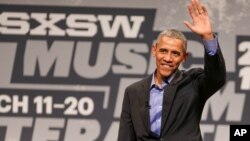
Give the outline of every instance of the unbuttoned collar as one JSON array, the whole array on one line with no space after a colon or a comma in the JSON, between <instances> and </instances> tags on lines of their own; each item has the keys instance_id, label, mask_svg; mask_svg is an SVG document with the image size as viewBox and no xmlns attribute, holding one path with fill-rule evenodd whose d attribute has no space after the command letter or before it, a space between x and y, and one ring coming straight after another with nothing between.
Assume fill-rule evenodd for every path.
<instances>
[{"instance_id":1,"label":"unbuttoned collar","mask_svg":"<svg viewBox=\"0 0 250 141\"><path fill-rule=\"evenodd\" d=\"M165 79L162 81L162 85L160 86L156 85L155 80L155 74L157 70L155 70L152 76L152 80L151 83L150 88L157 87L161 89L162 89L168 85L173 79L175 76L177 71L174 72L176 73L174 73L169 77Z\"/></svg>"}]
</instances>

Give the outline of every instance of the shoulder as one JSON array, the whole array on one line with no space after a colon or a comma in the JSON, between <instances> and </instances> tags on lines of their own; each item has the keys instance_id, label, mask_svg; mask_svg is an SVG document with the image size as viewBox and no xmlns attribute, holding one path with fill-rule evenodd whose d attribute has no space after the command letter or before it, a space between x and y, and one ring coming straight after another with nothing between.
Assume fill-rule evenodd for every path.
<instances>
[{"instance_id":1,"label":"shoulder","mask_svg":"<svg viewBox=\"0 0 250 141\"><path fill-rule=\"evenodd\" d=\"M204 76L204 70L201 68L191 68L193 69L185 70L179 70L177 71L173 80L171 83L174 84L178 84L176 83L180 84L185 83L189 83L191 81L195 81L193 80L199 79L200 76Z\"/></svg>"},{"instance_id":2,"label":"shoulder","mask_svg":"<svg viewBox=\"0 0 250 141\"><path fill-rule=\"evenodd\" d=\"M152 75L148 76L140 80L133 83L126 87L126 91L131 90L140 89L138 88L146 87L150 87L150 86L152 79Z\"/></svg>"},{"instance_id":3,"label":"shoulder","mask_svg":"<svg viewBox=\"0 0 250 141\"><path fill-rule=\"evenodd\" d=\"M196 78L198 76L203 74L204 73L204 69L200 68L193 68L189 70L181 70L180 72L182 76L187 76L192 78Z\"/></svg>"}]
</instances>

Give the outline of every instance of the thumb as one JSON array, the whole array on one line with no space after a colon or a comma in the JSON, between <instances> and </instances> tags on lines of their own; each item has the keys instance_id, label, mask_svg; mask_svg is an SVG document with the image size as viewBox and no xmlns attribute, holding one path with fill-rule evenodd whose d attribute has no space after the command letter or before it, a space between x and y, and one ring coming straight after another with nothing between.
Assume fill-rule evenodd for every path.
<instances>
[{"instance_id":1,"label":"thumb","mask_svg":"<svg viewBox=\"0 0 250 141\"><path fill-rule=\"evenodd\" d=\"M193 25L192 25L187 21L182 22L185 24L187 28L189 28L192 32L193 30Z\"/></svg>"}]
</instances>

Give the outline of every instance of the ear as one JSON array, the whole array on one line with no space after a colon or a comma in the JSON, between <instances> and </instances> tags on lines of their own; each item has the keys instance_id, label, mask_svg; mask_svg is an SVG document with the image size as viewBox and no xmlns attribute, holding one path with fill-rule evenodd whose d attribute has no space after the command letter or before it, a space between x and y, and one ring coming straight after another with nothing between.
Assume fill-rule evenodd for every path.
<instances>
[{"instance_id":1,"label":"ear","mask_svg":"<svg viewBox=\"0 0 250 141\"><path fill-rule=\"evenodd\" d=\"M189 53L187 51L184 55L183 62L182 60L183 64L187 59L189 55Z\"/></svg>"},{"instance_id":2,"label":"ear","mask_svg":"<svg viewBox=\"0 0 250 141\"><path fill-rule=\"evenodd\" d=\"M154 58L156 54L156 46L158 45L154 44L153 44L151 48L151 51Z\"/></svg>"}]
</instances>

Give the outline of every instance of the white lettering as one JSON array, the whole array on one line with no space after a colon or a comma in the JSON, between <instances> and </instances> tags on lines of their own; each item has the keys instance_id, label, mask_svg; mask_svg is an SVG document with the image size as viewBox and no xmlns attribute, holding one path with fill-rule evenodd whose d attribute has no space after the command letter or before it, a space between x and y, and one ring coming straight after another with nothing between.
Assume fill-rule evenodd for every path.
<instances>
[{"instance_id":1,"label":"white lettering","mask_svg":"<svg viewBox=\"0 0 250 141\"><path fill-rule=\"evenodd\" d=\"M246 67L245 67L241 69L240 69L239 73L239 77L242 78L240 86L241 90L250 90L250 74L249 76L250 72L250 66Z\"/></svg>"},{"instance_id":2,"label":"white lettering","mask_svg":"<svg viewBox=\"0 0 250 141\"><path fill-rule=\"evenodd\" d=\"M20 96L16 95L14 95L13 98L13 113L18 113L19 112L19 108L23 109L22 110L22 113L28 113L28 107L29 109L28 102L28 96L22 96L22 100L19 100Z\"/></svg>"},{"instance_id":3,"label":"white lettering","mask_svg":"<svg viewBox=\"0 0 250 141\"><path fill-rule=\"evenodd\" d=\"M27 46L25 50L24 59L24 76L34 76L37 63L39 67L39 71L41 74L41 76L47 76L48 72L54 64L55 69L54 70L54 76L59 77L65 77L69 76L69 72L71 61L73 51L74 43L75 42L67 41L54 41L50 48L48 46L47 41L29 40L27 42Z\"/></svg>"},{"instance_id":4,"label":"white lettering","mask_svg":"<svg viewBox=\"0 0 250 141\"><path fill-rule=\"evenodd\" d=\"M20 141L21 139L22 129L25 127L31 127L32 125L33 119L31 118L17 117L19 118L13 117L0 117L0 127L2 126L6 128L5 138L4 141Z\"/></svg>"},{"instance_id":5,"label":"white lettering","mask_svg":"<svg viewBox=\"0 0 250 141\"><path fill-rule=\"evenodd\" d=\"M119 87L117 95L116 104L114 107L115 107L114 113L114 117L116 118L120 118L121 110L122 110L122 106L124 95L125 88L129 85L135 82L140 80L142 78L121 78L120 80Z\"/></svg>"},{"instance_id":6,"label":"white lettering","mask_svg":"<svg viewBox=\"0 0 250 141\"><path fill-rule=\"evenodd\" d=\"M99 15L98 18L100 21L102 32L103 30L104 37L117 37L118 32L120 29L121 28L123 32L125 37L128 38L135 38L138 36L139 30L141 26L142 22L144 22L144 17L140 16L131 16L129 21L128 16L118 15L114 17L111 15ZM130 28L130 20L133 24ZM113 19L113 25L110 25L110 24Z\"/></svg>"},{"instance_id":7,"label":"white lettering","mask_svg":"<svg viewBox=\"0 0 250 141\"><path fill-rule=\"evenodd\" d=\"M219 121L222 115L227 108L226 119L228 121L241 121L242 115L244 109L245 101L245 95L241 93L234 93L235 91L235 82L229 80L225 86L225 89L222 90L213 95L207 102L205 106L203 111L202 120L207 120L209 109L211 109L212 119L215 121Z\"/></svg>"},{"instance_id":8,"label":"white lettering","mask_svg":"<svg viewBox=\"0 0 250 141\"><path fill-rule=\"evenodd\" d=\"M70 29L66 29L69 36L83 37L87 36L88 37L93 37L97 32L97 25L95 23L97 20L95 16L90 14L72 14L68 16L68 18L66 22L69 28Z\"/></svg>"},{"instance_id":9,"label":"white lettering","mask_svg":"<svg viewBox=\"0 0 250 141\"><path fill-rule=\"evenodd\" d=\"M113 122L110 127L107 134L106 135L103 141L117 141L118 135L119 126L119 122Z\"/></svg>"},{"instance_id":10,"label":"white lettering","mask_svg":"<svg viewBox=\"0 0 250 141\"><path fill-rule=\"evenodd\" d=\"M250 58L250 41L246 42L247 41L240 43L238 49L240 52L244 52L244 53L243 55L239 57L238 62L239 65L250 65L250 60L249 62Z\"/></svg>"},{"instance_id":11,"label":"white lettering","mask_svg":"<svg viewBox=\"0 0 250 141\"><path fill-rule=\"evenodd\" d=\"M29 15L27 13L15 12L2 12L0 15L0 34L9 34L24 35L28 33L30 26L28 22L26 20L30 19L29 18Z\"/></svg>"},{"instance_id":12,"label":"white lettering","mask_svg":"<svg viewBox=\"0 0 250 141\"><path fill-rule=\"evenodd\" d=\"M205 139L207 134L210 135L214 135L214 138L210 140L217 141L229 141L229 135L230 137L229 132L230 132L229 125L224 125L218 124L220 125L210 124L200 124L201 131L203 139L204 137Z\"/></svg>"},{"instance_id":13,"label":"white lettering","mask_svg":"<svg viewBox=\"0 0 250 141\"><path fill-rule=\"evenodd\" d=\"M117 46L116 50L115 55L117 59L123 65L113 65L112 68L113 72L117 74L145 74L147 67L147 61L143 56L142 54L144 53L148 53L149 52L147 44L143 44L139 43L138 44L132 43L119 43Z\"/></svg>"},{"instance_id":14,"label":"white lettering","mask_svg":"<svg viewBox=\"0 0 250 141\"><path fill-rule=\"evenodd\" d=\"M32 139L32 141L43 141L54 140L58 141L60 133L60 131L59 129L64 127L65 121L64 119L46 118L37 118L35 122L33 134Z\"/></svg>"},{"instance_id":15,"label":"white lettering","mask_svg":"<svg viewBox=\"0 0 250 141\"><path fill-rule=\"evenodd\" d=\"M40 23L41 24L37 27L36 27L30 31L30 34L35 35L44 35L59 36L63 36L65 35L65 31L61 29L57 26L55 24L60 21L64 19L66 15L64 14L58 14L52 13L54 14L49 14L49 20L47 20L48 18L46 13L33 13L32 12L31 17ZM47 32L48 29L48 34Z\"/></svg>"},{"instance_id":16,"label":"white lettering","mask_svg":"<svg viewBox=\"0 0 250 141\"><path fill-rule=\"evenodd\" d=\"M97 120L91 119L69 119L67 123L65 137L64 141L83 141L81 140L92 141L97 140L101 132L101 128L100 124Z\"/></svg>"},{"instance_id":17,"label":"white lettering","mask_svg":"<svg viewBox=\"0 0 250 141\"><path fill-rule=\"evenodd\" d=\"M30 13L30 14L23 12L3 12L0 15L0 34L8 34L25 35L29 33L30 35L49 36L65 36L67 35L71 37L92 37L96 35L98 31L98 26L100 26L101 31L104 37L109 38L116 38L121 31L124 38L135 38L139 37L139 33L143 22L146 20L144 16L131 15L133 16L121 15L106 15L102 14L98 15L92 14L70 14L66 16L68 14L62 13ZM39 23L36 27L32 28L30 26L30 21L34 20ZM67 27L62 27L58 24L59 22L64 23ZM96 23L99 21L100 25Z\"/></svg>"},{"instance_id":18,"label":"white lettering","mask_svg":"<svg viewBox=\"0 0 250 141\"><path fill-rule=\"evenodd\" d=\"M97 57L94 65L90 65L89 62L90 59L93 59L93 56L91 56L91 49L93 49L93 47L91 47L91 42L77 42L74 61L73 65L75 70L78 75L84 77L84 78L95 79L100 78L104 76L109 72L113 57L114 47L114 43L102 42L100 43L100 47L98 47L98 51L97 55L93 55Z\"/></svg>"},{"instance_id":19,"label":"white lettering","mask_svg":"<svg viewBox=\"0 0 250 141\"><path fill-rule=\"evenodd\" d=\"M28 101L28 97L27 95L21 96L16 95L12 96L4 95L5 94L1 95L0 96L0 113L6 113L10 112L17 113L24 113L22 114L28 113L28 106L29 102Z\"/></svg>"},{"instance_id":20,"label":"white lettering","mask_svg":"<svg viewBox=\"0 0 250 141\"><path fill-rule=\"evenodd\" d=\"M0 113L9 113L7 112L11 111L11 97L7 95L0 95ZM3 104L4 103L6 104Z\"/></svg>"}]
</instances>

